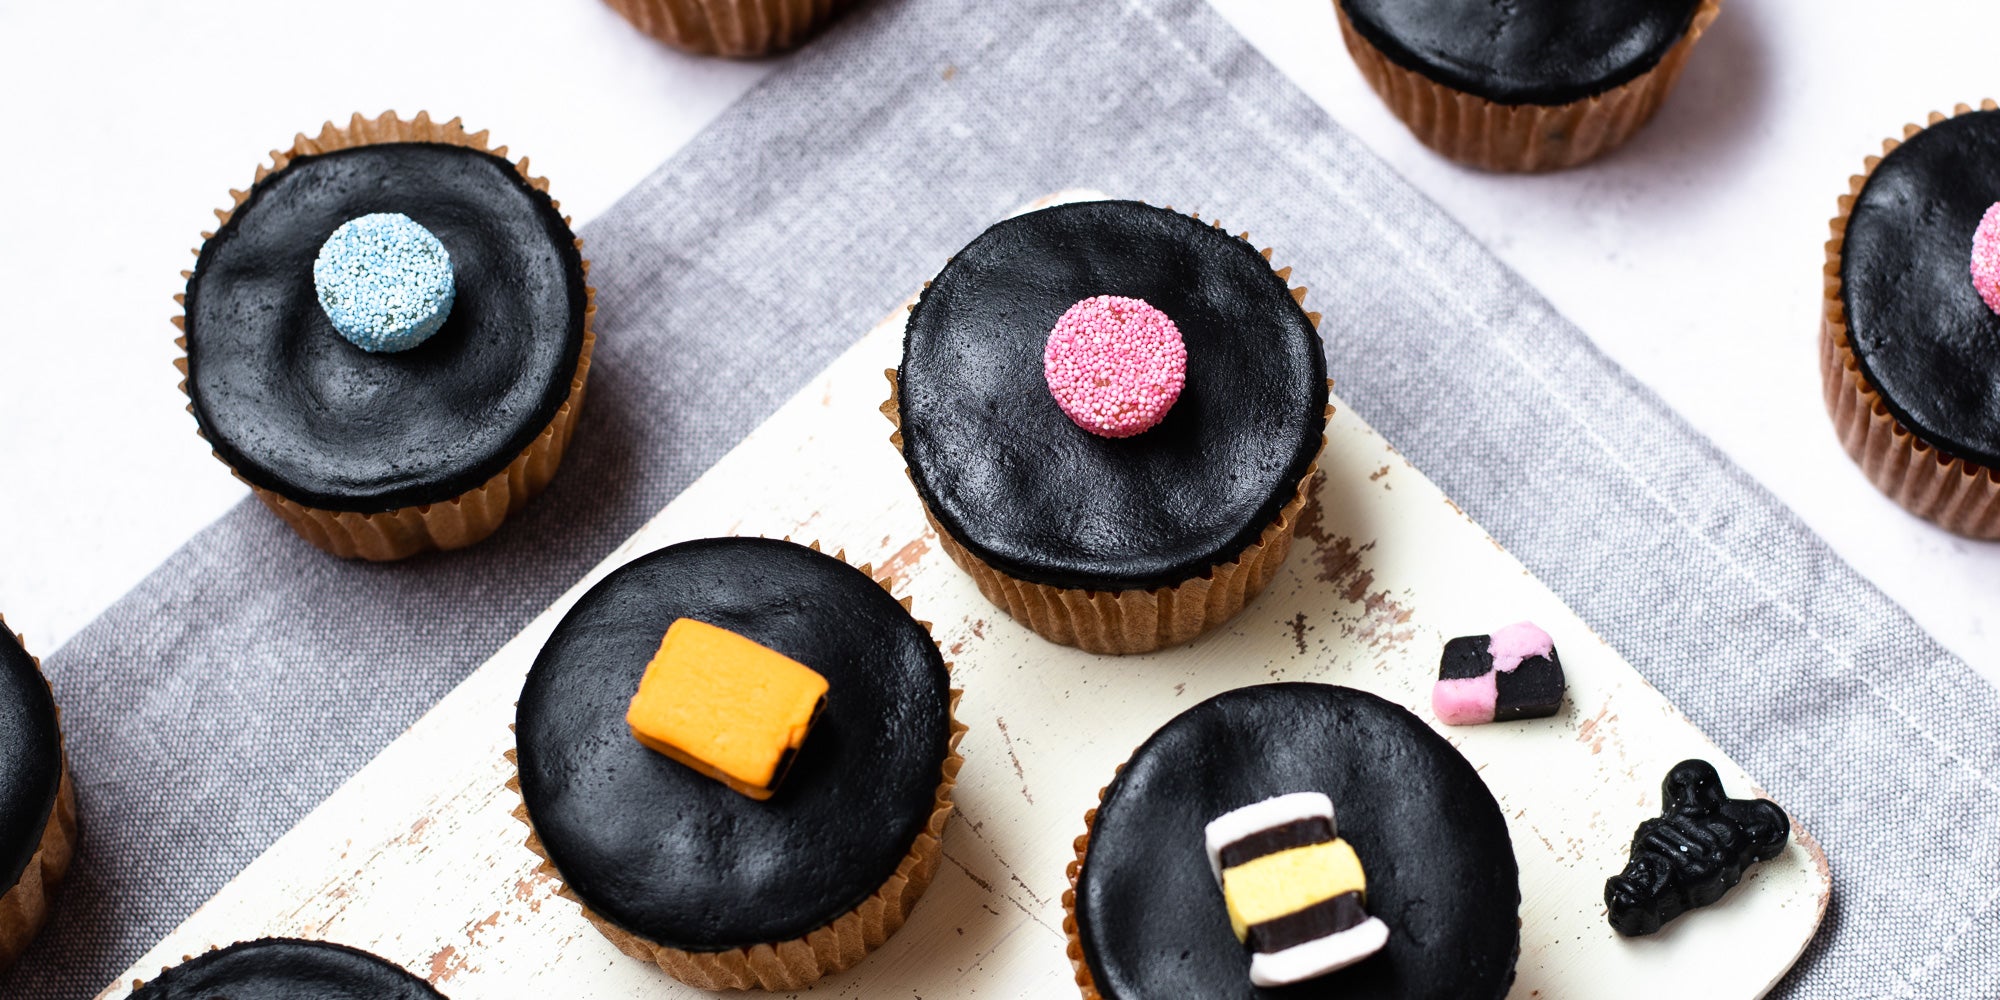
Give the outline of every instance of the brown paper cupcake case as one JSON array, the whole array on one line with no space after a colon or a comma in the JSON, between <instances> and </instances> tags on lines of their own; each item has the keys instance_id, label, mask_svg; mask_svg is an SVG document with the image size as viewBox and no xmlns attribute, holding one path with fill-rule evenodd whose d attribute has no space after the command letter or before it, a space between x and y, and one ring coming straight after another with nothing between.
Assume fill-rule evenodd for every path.
<instances>
[{"instance_id":1,"label":"brown paper cupcake case","mask_svg":"<svg viewBox=\"0 0 2000 1000\"><path fill-rule=\"evenodd\" d=\"M1339 0L1334 1L1343 37L1363 77L1419 140L1438 153L1461 164L1492 171L1547 171L1577 166L1620 146L1651 118L1675 84L1692 49L1719 13L1720 0L1703 0L1687 32L1652 70L1625 84L1589 98L1558 106L1499 104L1440 84L1398 65L1355 31Z\"/></svg>"},{"instance_id":2,"label":"brown paper cupcake case","mask_svg":"<svg viewBox=\"0 0 2000 1000\"><path fill-rule=\"evenodd\" d=\"M696 54L753 57L790 49L804 43L834 17L854 4L857 0L605 0L609 5L642 32L668 44Z\"/></svg>"},{"instance_id":3,"label":"brown paper cupcake case","mask_svg":"<svg viewBox=\"0 0 2000 1000\"><path fill-rule=\"evenodd\" d=\"M1067 939L1066 952L1074 971L1074 979L1085 1000L1103 1000L1084 956L1079 927L1075 914L1076 891L1098 810L1095 806L1084 814L1085 831L1073 840L1074 858L1065 866L1069 885L1060 898L1064 912L1063 929ZM1097 801L1101 805L1109 785L1100 788ZM1125 767L1122 762L1114 772L1114 776Z\"/></svg>"},{"instance_id":4,"label":"brown paper cupcake case","mask_svg":"<svg viewBox=\"0 0 2000 1000\"><path fill-rule=\"evenodd\" d=\"M1100 591L1061 588L1019 579L996 569L965 548L941 526L926 505L925 517L950 558L973 579L984 596L1047 640L1101 654L1133 654L1149 652L1194 639L1236 615L1269 584L1289 554L1300 513L1308 499L1317 476L1316 458L1272 523L1236 559L1174 586L1148 590ZM895 429L888 440L902 452L897 371L885 370L890 386L889 398L879 408ZM1292 288L1293 299L1303 303L1306 287ZM1290 281L1291 267L1275 270L1280 278ZM1322 315L1308 311L1307 315L1316 329ZM1335 409L1329 404L1324 415L1329 420ZM1274 251L1261 251L1267 262Z\"/></svg>"},{"instance_id":5,"label":"brown paper cupcake case","mask_svg":"<svg viewBox=\"0 0 2000 1000\"><path fill-rule=\"evenodd\" d=\"M2000 539L2000 471L1938 451L1896 420L1863 372L1849 342L1842 291L1841 268L1845 231L1854 202L1882 157L1868 156L1863 173L1850 178L1848 194L1841 195L1826 246L1820 343L1823 394L1836 432L1845 449L1878 488L1908 510L1955 533L1978 539ZM1903 141L1948 118L1942 113L1931 113L1926 125L1906 125ZM2000 109L2000 104L1989 98L1976 109L1960 103L1952 115ZM1884 156L1899 146L1902 140L1889 139L1883 143Z\"/></svg>"},{"instance_id":6,"label":"brown paper cupcake case","mask_svg":"<svg viewBox=\"0 0 2000 1000\"><path fill-rule=\"evenodd\" d=\"M19 881L0 898L0 970L9 967L28 946L46 920L56 886L67 872L76 846L77 823L73 784L65 760L57 799L37 851L31 858Z\"/></svg>"},{"instance_id":7,"label":"brown paper cupcake case","mask_svg":"<svg viewBox=\"0 0 2000 1000\"><path fill-rule=\"evenodd\" d=\"M57 883L65 876L73 857L77 838L75 794L65 755L56 799L38 847L17 882L0 895L0 971L9 967L30 944L46 919ZM4 618L0 618L0 629L6 629Z\"/></svg>"},{"instance_id":8,"label":"brown paper cupcake case","mask_svg":"<svg viewBox=\"0 0 2000 1000\"><path fill-rule=\"evenodd\" d=\"M371 514L309 507L251 483L232 467L231 471L264 503L310 543L336 556L381 561L401 559L424 551L463 548L484 539L544 488L553 477L569 443L583 398L594 346L594 289L586 285L583 341L569 394L547 426L511 463L480 486L450 500ZM488 132L468 133L458 118L436 124L425 111L406 121L390 110L371 120L355 113L344 128L327 121L315 137L298 134L289 150L272 151L270 166L259 165L252 185L283 169L294 157L380 143L423 142L462 146L506 158L507 147L488 147ZM182 332L175 342L184 354L173 362L181 374L180 391L187 393L185 315L170 320ZM531 175L527 157L516 162L516 170L529 185L546 193L548 180ZM231 189L232 207L215 210L220 224L226 224L235 208L243 204L250 192ZM185 307L184 292L173 297ZM587 279L590 262L581 262ZM214 232L202 233L204 243Z\"/></svg>"},{"instance_id":9,"label":"brown paper cupcake case","mask_svg":"<svg viewBox=\"0 0 2000 1000\"><path fill-rule=\"evenodd\" d=\"M874 893L853 909L801 938L715 952L690 952L662 945L625 930L594 912L569 888L547 854L523 800L512 812L529 830L525 845L542 860L537 872L557 881L559 895L578 904L584 916L622 952L633 958L655 964L677 980L700 989L757 989L781 991L806 989L827 974L844 971L881 946L904 922L930 883L942 856L942 834L953 808L953 792L963 760L957 748L968 728L955 717L962 690L950 692L950 735L933 812L893 874ZM520 796L517 751L510 748L504 755L513 772L506 787ZM892 592L892 580L876 576L871 564L858 567ZM898 599L908 612L910 597ZM834 557L847 561L843 550ZM928 632L932 623L919 621ZM819 542L809 546L819 552Z\"/></svg>"}]
</instances>

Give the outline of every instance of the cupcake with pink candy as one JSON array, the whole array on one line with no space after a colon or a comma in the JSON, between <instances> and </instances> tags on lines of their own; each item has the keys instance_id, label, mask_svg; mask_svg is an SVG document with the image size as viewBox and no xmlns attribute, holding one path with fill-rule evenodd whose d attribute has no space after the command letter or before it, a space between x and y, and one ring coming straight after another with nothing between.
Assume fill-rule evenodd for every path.
<instances>
[{"instance_id":1,"label":"cupcake with pink candy","mask_svg":"<svg viewBox=\"0 0 2000 1000\"><path fill-rule=\"evenodd\" d=\"M1138 653L1188 641L1233 617L1269 583L1289 549L1324 440L1329 396L1318 315L1303 308L1305 293L1252 242L1212 221L1132 201L1090 201L1048 207L995 224L956 254L913 306L885 414L941 546L995 604L1050 640L1104 653Z\"/></svg>"},{"instance_id":2,"label":"cupcake with pink candy","mask_svg":"<svg viewBox=\"0 0 2000 1000\"><path fill-rule=\"evenodd\" d=\"M1851 178L1830 227L1823 270L1819 355L1825 401L1839 441L1873 484L1905 509L1959 535L2000 541L2000 103L1990 99L1907 126Z\"/></svg>"}]
</instances>

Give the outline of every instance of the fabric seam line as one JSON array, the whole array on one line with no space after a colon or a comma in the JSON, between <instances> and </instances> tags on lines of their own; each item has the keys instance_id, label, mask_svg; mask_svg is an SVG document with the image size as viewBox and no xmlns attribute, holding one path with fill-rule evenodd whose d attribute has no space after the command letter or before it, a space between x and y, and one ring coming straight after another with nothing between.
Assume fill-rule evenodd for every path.
<instances>
[{"instance_id":1,"label":"fabric seam line","mask_svg":"<svg viewBox=\"0 0 2000 1000\"><path fill-rule=\"evenodd\" d=\"M1959 939L2000 901L2000 887L1996 887L1983 903L1946 938L1943 944L1921 963L1913 977L1904 978L1903 984L1893 996L1899 998L1911 996L1919 984L1929 976L1938 959L1955 950Z\"/></svg>"}]
</instances>

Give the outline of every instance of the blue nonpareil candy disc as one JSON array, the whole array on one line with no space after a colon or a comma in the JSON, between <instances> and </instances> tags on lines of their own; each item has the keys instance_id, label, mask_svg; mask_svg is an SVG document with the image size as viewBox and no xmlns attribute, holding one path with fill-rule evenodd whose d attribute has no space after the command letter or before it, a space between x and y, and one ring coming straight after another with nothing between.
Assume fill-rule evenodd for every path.
<instances>
[{"instance_id":1,"label":"blue nonpareil candy disc","mask_svg":"<svg viewBox=\"0 0 2000 1000\"><path fill-rule=\"evenodd\" d=\"M402 213L376 213L357 217L339 226L322 245L312 268L318 300L337 331L348 341L369 352L405 351L420 344L440 329L454 302L455 288L450 256L441 242L428 229Z\"/></svg>"}]
</instances>

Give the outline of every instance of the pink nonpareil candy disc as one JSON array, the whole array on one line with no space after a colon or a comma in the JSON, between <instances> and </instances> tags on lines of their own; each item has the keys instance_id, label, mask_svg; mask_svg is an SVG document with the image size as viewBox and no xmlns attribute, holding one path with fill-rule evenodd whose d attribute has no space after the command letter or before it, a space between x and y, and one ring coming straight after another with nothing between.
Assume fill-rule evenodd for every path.
<instances>
[{"instance_id":1,"label":"pink nonpareil candy disc","mask_svg":"<svg viewBox=\"0 0 2000 1000\"><path fill-rule=\"evenodd\" d=\"M2000 315L2000 201L1986 211L1975 233L1971 262L1971 272L1978 292L1989 309Z\"/></svg>"},{"instance_id":2,"label":"pink nonpareil candy disc","mask_svg":"<svg viewBox=\"0 0 2000 1000\"><path fill-rule=\"evenodd\" d=\"M1137 435L1157 425L1176 402L1185 384L1187 353L1179 329L1166 314L1139 298L1102 295L1077 301L1058 319L1045 344L1045 375L1049 389L1062 411L1077 425L1099 436L1119 438Z\"/></svg>"}]
</instances>

